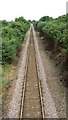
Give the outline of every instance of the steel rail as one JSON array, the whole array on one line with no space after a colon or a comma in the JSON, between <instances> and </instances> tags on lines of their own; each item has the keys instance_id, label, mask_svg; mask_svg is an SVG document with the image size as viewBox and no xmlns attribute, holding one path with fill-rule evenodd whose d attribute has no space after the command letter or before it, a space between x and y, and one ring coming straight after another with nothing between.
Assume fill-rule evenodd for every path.
<instances>
[{"instance_id":1,"label":"steel rail","mask_svg":"<svg viewBox=\"0 0 68 120\"><path fill-rule=\"evenodd\" d=\"M36 61L36 57L35 55L35 59L36 69L38 82L38 88L39 92L40 102L41 112L42 118L43 120L45 116L44 109L43 104L44 106L43 102L42 89L41 83L38 77L38 74ZM24 85L23 88L21 102L20 111L19 120L21 120L23 116L24 105L25 93L26 95L25 91L26 93L26 89L27 75L27 71L26 74L25 79L23 85ZM27 59L27 69L28 67L28 57ZM34 47L34 53L35 51L35 45ZM36 53L34 54L36 55ZM32 29L32 26L31 27ZM33 31L32 30L32 32L33 32Z\"/></svg>"}]
</instances>

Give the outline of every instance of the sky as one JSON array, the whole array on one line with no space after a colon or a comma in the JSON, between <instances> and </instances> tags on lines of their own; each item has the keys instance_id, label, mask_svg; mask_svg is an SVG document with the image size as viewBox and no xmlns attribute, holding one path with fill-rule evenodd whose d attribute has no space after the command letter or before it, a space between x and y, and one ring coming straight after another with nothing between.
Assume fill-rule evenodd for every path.
<instances>
[{"instance_id":1,"label":"sky","mask_svg":"<svg viewBox=\"0 0 68 120\"><path fill-rule=\"evenodd\" d=\"M25 19L30 20L28 19L33 20L38 20L42 17L45 16L49 16L54 18L58 18L56 17L66 14L66 4L67 0L0 0L0 20L2 20L6 19L8 21L14 20L16 17L21 17L22 15Z\"/></svg>"}]
</instances>

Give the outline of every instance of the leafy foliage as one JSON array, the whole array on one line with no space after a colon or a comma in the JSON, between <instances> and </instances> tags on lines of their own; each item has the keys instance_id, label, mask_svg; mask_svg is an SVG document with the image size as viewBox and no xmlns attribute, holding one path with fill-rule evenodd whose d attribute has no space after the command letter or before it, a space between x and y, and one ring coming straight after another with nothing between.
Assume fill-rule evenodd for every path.
<instances>
[{"instance_id":1,"label":"leafy foliage","mask_svg":"<svg viewBox=\"0 0 68 120\"><path fill-rule=\"evenodd\" d=\"M53 18L48 16L46 16L42 17L39 21L48 21L53 20Z\"/></svg>"},{"instance_id":2,"label":"leafy foliage","mask_svg":"<svg viewBox=\"0 0 68 120\"><path fill-rule=\"evenodd\" d=\"M24 39L25 35L28 30L30 26L30 22L25 20L23 17L19 17L21 18L16 18L15 21L8 22L5 20L2 21L2 59L3 65L5 62L12 63L13 61L14 60L15 60L16 55L21 48L22 46L22 42Z\"/></svg>"},{"instance_id":3,"label":"leafy foliage","mask_svg":"<svg viewBox=\"0 0 68 120\"><path fill-rule=\"evenodd\" d=\"M44 17L43 17L38 21L34 22L34 25L36 29L40 32L41 32L45 35L46 35L50 38L52 39L50 40L54 40L54 42L61 45L62 46L62 50L64 50L66 54L67 52L68 54L68 36L67 38L68 34L67 36L68 29L68 25L67 22L68 18L68 14L66 15L61 16L56 19L50 18L52 17L49 18L48 16Z\"/></svg>"}]
</instances>

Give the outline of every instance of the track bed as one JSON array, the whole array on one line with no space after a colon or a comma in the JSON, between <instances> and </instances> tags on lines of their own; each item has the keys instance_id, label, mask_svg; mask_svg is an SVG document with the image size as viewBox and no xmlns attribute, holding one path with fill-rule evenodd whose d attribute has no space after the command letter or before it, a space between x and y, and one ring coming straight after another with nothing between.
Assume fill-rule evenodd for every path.
<instances>
[{"instance_id":1,"label":"track bed","mask_svg":"<svg viewBox=\"0 0 68 120\"><path fill-rule=\"evenodd\" d=\"M31 30L30 39L30 43L28 53L28 65L27 72L26 81L25 92L24 105L23 112L23 116L21 117L26 118L41 118L42 117L41 106L40 100L39 89L38 81L37 72L36 66L35 53L34 47L33 36L32 32Z\"/></svg>"}]
</instances>

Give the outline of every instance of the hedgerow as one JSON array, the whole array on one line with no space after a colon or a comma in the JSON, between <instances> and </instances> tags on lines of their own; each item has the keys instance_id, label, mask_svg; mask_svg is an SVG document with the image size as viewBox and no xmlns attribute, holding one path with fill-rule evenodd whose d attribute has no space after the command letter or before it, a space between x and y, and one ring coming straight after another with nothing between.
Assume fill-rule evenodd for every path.
<instances>
[{"instance_id":1,"label":"hedgerow","mask_svg":"<svg viewBox=\"0 0 68 120\"><path fill-rule=\"evenodd\" d=\"M54 43L58 44L56 45L60 44L62 48L62 50L66 53L68 53L68 42L67 31L68 33L67 25L68 15L64 15L59 17L56 19L52 19L50 16L50 20L48 16L42 17L39 21L35 21L34 24L35 27L38 32L39 30L39 32L44 34L44 37L46 35L47 36L52 39L50 40L54 40L52 42L54 41Z\"/></svg>"},{"instance_id":2,"label":"hedgerow","mask_svg":"<svg viewBox=\"0 0 68 120\"><path fill-rule=\"evenodd\" d=\"M17 52L21 50L23 40L24 40L25 35L28 30L30 26L30 22L25 20L23 17L18 17L20 18L16 18L15 21L8 22L5 20L2 21L2 62L3 64L7 62L7 63L11 63L15 60L16 56L17 53L19 53Z\"/></svg>"}]
</instances>

